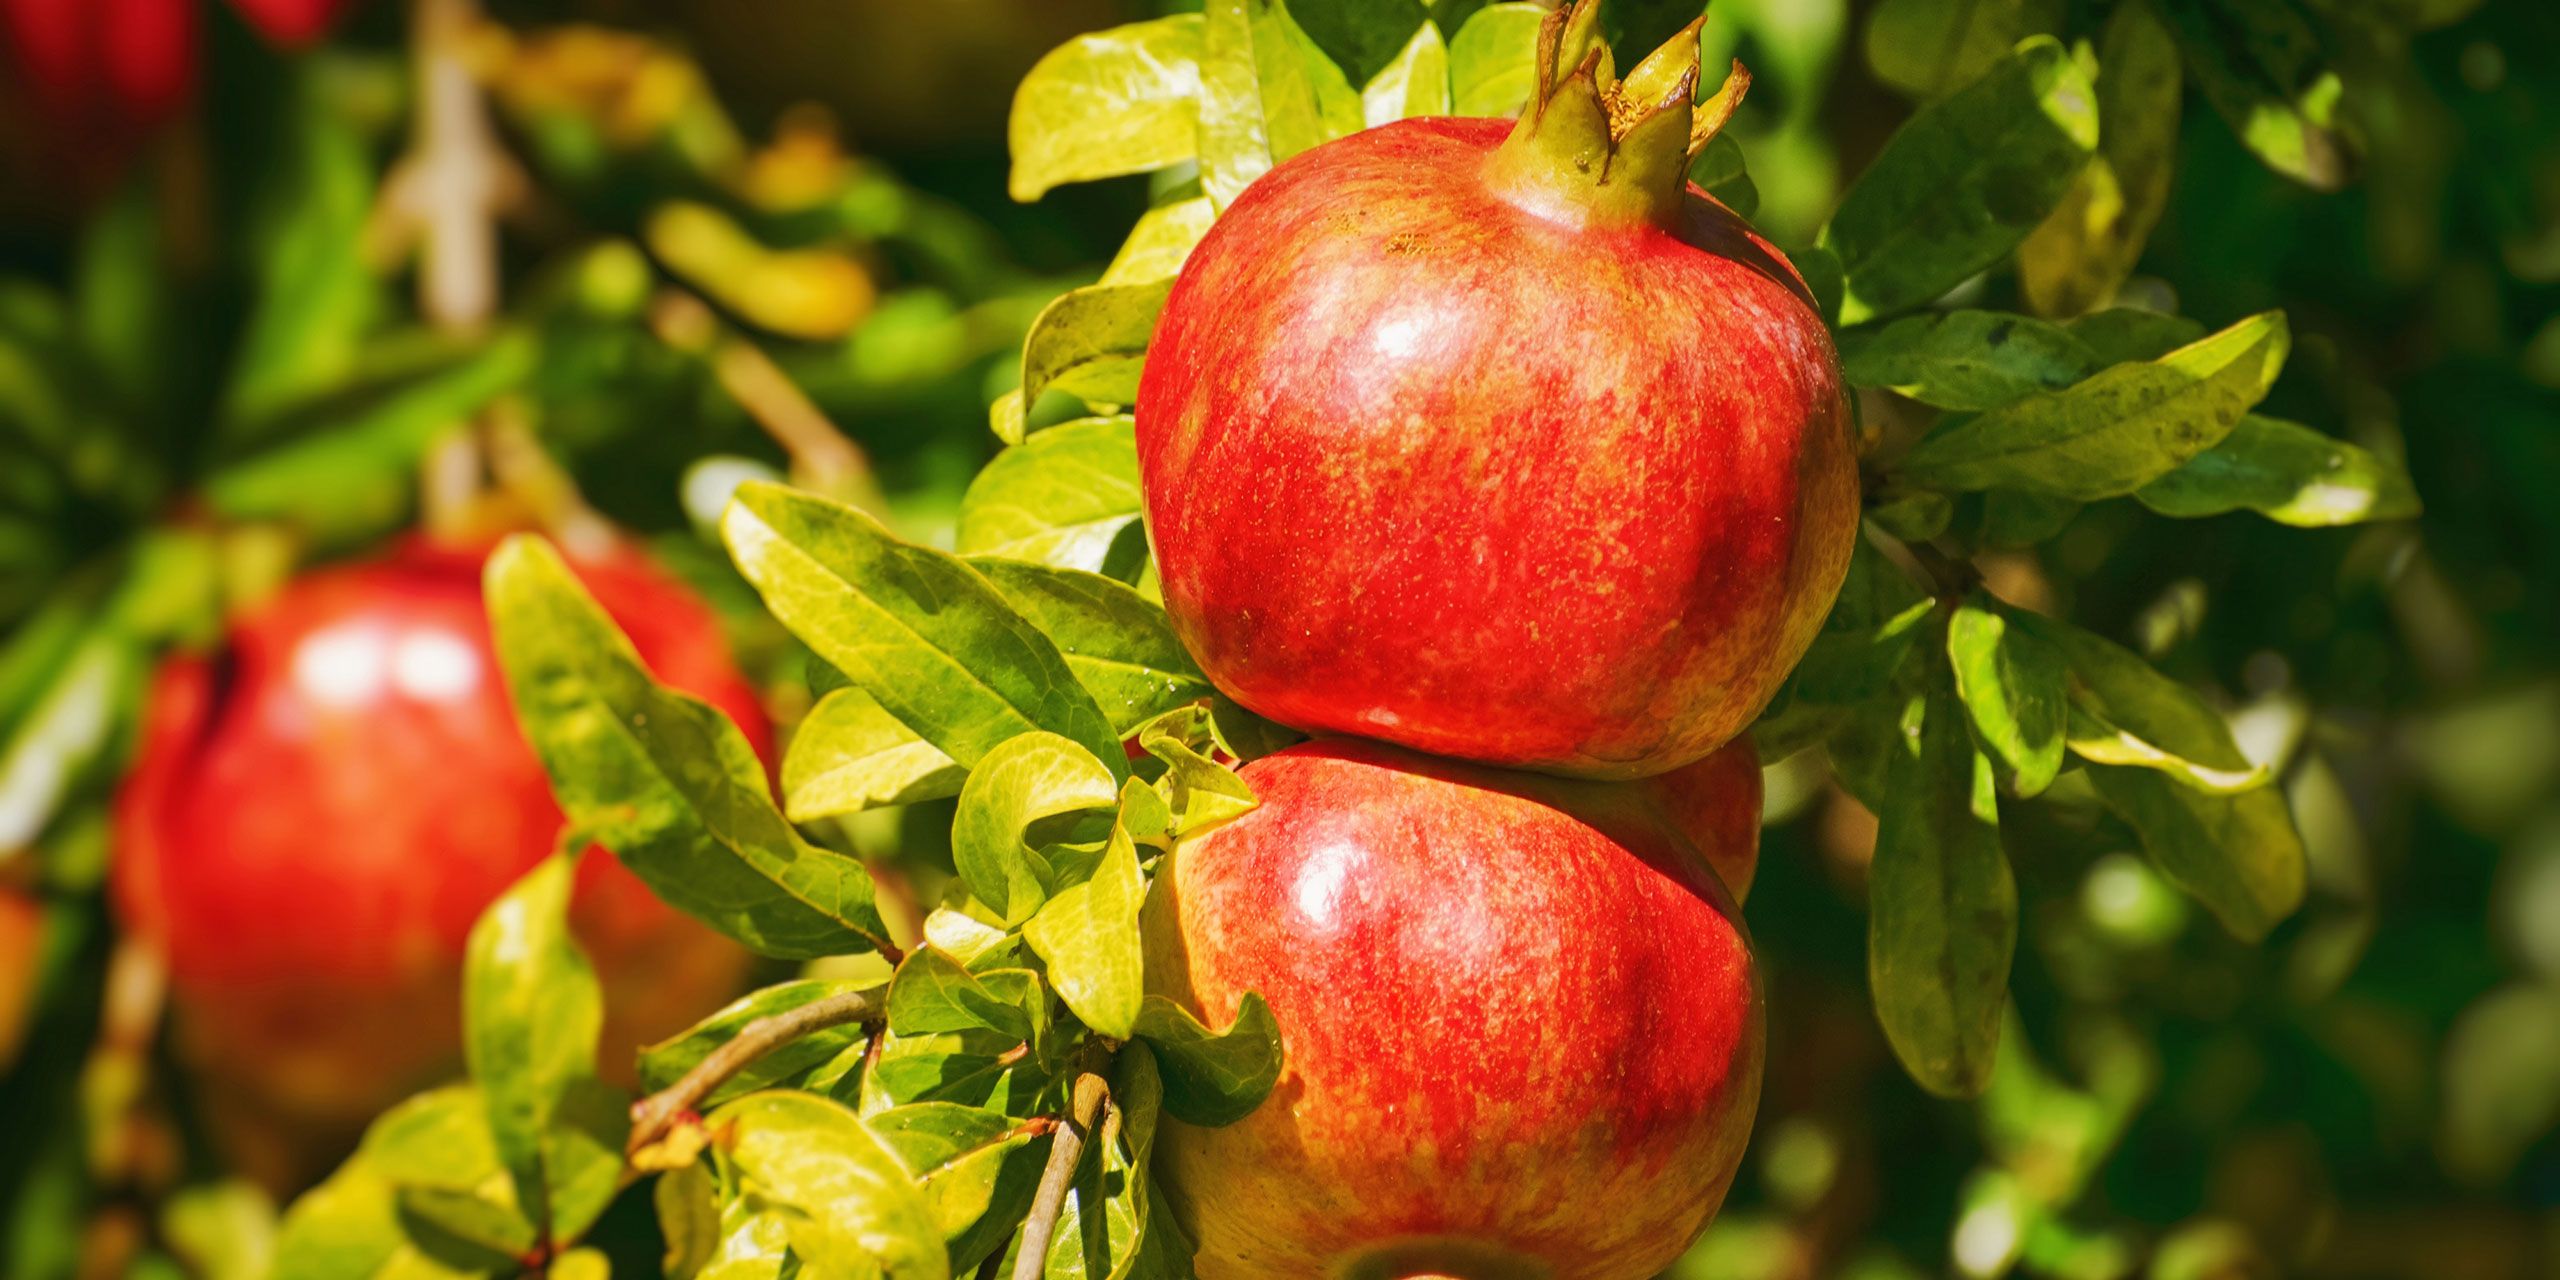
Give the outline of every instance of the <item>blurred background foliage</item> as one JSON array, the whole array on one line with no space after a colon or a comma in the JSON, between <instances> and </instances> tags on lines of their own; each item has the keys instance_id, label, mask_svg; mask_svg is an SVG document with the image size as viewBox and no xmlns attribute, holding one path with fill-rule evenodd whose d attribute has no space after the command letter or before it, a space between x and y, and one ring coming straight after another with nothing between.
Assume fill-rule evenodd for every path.
<instances>
[{"instance_id":1,"label":"blurred background foliage","mask_svg":"<svg viewBox=\"0 0 2560 1280\"><path fill-rule=\"evenodd\" d=\"M0 1275L66 1275L96 1223L101 1171L153 1193L162 1274L253 1275L268 1205L173 1151L107 1150L141 1067L97 1046L107 996L103 818L147 662L307 560L364 547L430 516L439 455L456 420L482 415L515 502L590 509L641 534L715 593L739 591L701 528L736 477L769 473L880 505L908 535L944 541L961 488L993 449L985 406L1013 384L1021 332L1049 297L1094 278L1149 194L1139 179L1005 198L1004 112L1022 71L1065 36L1164 10L1132 0L675 0L507 3L440 37L397 4L362 4L314 51L282 54L210 4L198 106L149 136L58 138L19 93L0 112L0 883L35 891L46 919L37 999L0 1092ZM2028 911L2008 1036L1991 1092L1971 1104L1921 1094L1886 1051L1865 994L1862 899L1873 821L1805 756L1773 767L1763 867L1749 917L1771 978L1772 1068L1743 1182L1678 1277L2560 1276L2560 502L2560 7L2543 0L2219 0L2165 5L2227 22L2281 9L2336 80L2320 133L2339 148L2279 174L2229 94L2190 79L2166 210L2121 298L2221 326L2270 307L2289 311L2298 347L2269 409L2406 460L2427 508L2419 521L2306 532L2244 514L2166 522L2114 501L1989 564L1991 588L2018 604L2067 610L2238 707L2242 739L2289 758L2286 787L2312 857L2312 901L2263 947L2242 946L2156 875L2123 828L2090 807L2042 806L2008 838ZM1708 58L1743 57L1757 77L1735 126L1771 238L1800 245L1909 111L2038 30L2094 42L2111 6L2094 0L1718 0ZM418 124L425 44L450 38L484 94L495 151ZM644 1214L616 1213L598 1233L624 1274L646 1274L655 1250ZM799 663L749 607L739 636L787 705ZM886 852L936 824L888 816L847 839ZM469 229L495 211L502 234L479 247Z\"/></svg>"}]
</instances>

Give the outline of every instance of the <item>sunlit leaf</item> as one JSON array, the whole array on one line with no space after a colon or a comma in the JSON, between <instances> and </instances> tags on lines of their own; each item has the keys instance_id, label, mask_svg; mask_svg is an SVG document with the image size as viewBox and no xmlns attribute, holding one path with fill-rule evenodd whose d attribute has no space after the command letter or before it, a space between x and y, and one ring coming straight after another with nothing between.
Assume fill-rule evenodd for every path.
<instances>
[{"instance_id":1,"label":"sunlit leaf","mask_svg":"<svg viewBox=\"0 0 2560 1280\"><path fill-rule=\"evenodd\" d=\"M955 546L964 555L993 555L1097 573L1132 582L1146 559L1132 419L1122 416L1074 422L1044 430L999 454L972 481L962 501Z\"/></svg>"},{"instance_id":2,"label":"sunlit leaf","mask_svg":"<svg viewBox=\"0 0 2560 1280\"><path fill-rule=\"evenodd\" d=\"M1170 287L1169 278L1146 283L1125 285L1096 285L1064 293L1038 315L1025 341L1021 391L1025 405L1037 404L1040 396L1055 389L1098 404L1127 405L1135 401L1139 371Z\"/></svg>"},{"instance_id":3,"label":"sunlit leaf","mask_svg":"<svg viewBox=\"0 0 2560 1280\"><path fill-rule=\"evenodd\" d=\"M901 964L888 992L888 1023L902 1035L984 1029L1021 1041L1029 1041L1045 1010L1038 977L1027 969L1005 969L973 974L956 959L930 946L915 949Z\"/></svg>"},{"instance_id":4,"label":"sunlit leaf","mask_svg":"<svg viewBox=\"0 0 2560 1280\"><path fill-rule=\"evenodd\" d=\"M1362 97L1365 123L1373 128L1400 119L1451 114L1451 106L1447 48L1437 27L1425 22L1416 28L1400 53L1363 86Z\"/></svg>"},{"instance_id":5,"label":"sunlit leaf","mask_svg":"<svg viewBox=\"0 0 2560 1280\"><path fill-rule=\"evenodd\" d=\"M1919 307L2005 257L2059 202L2097 144L2098 121L2092 88L2062 46L2048 36L2028 40L1968 87L1922 111L1902 127L1844 197L1818 242L1838 257L1846 284L1838 319L1849 325Z\"/></svg>"},{"instance_id":6,"label":"sunlit leaf","mask_svg":"<svg viewBox=\"0 0 2560 1280\"><path fill-rule=\"evenodd\" d=\"M1139 913L1147 890L1133 839L1124 824L1115 823L1101 860L1087 881L1059 890L1023 927L1023 938L1047 964L1050 982L1069 1009L1092 1030L1119 1040L1134 1035L1143 993Z\"/></svg>"},{"instance_id":7,"label":"sunlit leaf","mask_svg":"<svg viewBox=\"0 0 2560 1280\"><path fill-rule=\"evenodd\" d=\"M1124 733L1164 712L1209 696L1213 690L1175 635L1162 607L1117 581L1081 571L992 557L971 561L1023 616L1047 634L1116 730Z\"/></svg>"},{"instance_id":8,"label":"sunlit leaf","mask_svg":"<svg viewBox=\"0 0 2560 1280\"><path fill-rule=\"evenodd\" d=\"M746 1096L715 1111L705 1123L724 1136L727 1155L743 1179L775 1205L788 1225L792 1246L808 1266L830 1274L878 1275L887 1280L948 1280L949 1267L940 1227L914 1178L897 1156L850 1108L813 1094L771 1091Z\"/></svg>"},{"instance_id":9,"label":"sunlit leaf","mask_svg":"<svg viewBox=\"0 0 2560 1280\"><path fill-rule=\"evenodd\" d=\"M1839 341L1843 373L1854 386L1885 388L1926 404L1949 410L1993 410L2032 393L2069 387L2101 366L2095 351L2063 328L2026 317L1997 312L1967 310L1910 316L1879 327L1864 327L1843 332Z\"/></svg>"},{"instance_id":10,"label":"sunlit leaf","mask_svg":"<svg viewBox=\"0 0 2560 1280\"><path fill-rule=\"evenodd\" d=\"M1535 88L1535 53L1539 27L1548 11L1543 5L1521 2L1488 4L1470 15L1449 39L1448 59L1453 115L1511 117L1521 113Z\"/></svg>"},{"instance_id":11,"label":"sunlit leaf","mask_svg":"<svg viewBox=\"0 0 2560 1280\"><path fill-rule=\"evenodd\" d=\"M813 956L872 949L886 939L867 870L856 860L811 845L793 830L770 799L762 763L737 727L710 705L657 683L625 638L546 543L521 535L501 545L487 563L485 588L496 646L520 722L551 777L555 796L578 829L591 833L664 899L768 955Z\"/></svg>"},{"instance_id":12,"label":"sunlit leaf","mask_svg":"<svg viewBox=\"0 0 2560 1280\"><path fill-rule=\"evenodd\" d=\"M1941 667L1905 712L1883 768L1879 826L1869 883L1869 975L1886 1038L1917 1083L1944 1096L1972 1096L1989 1083L2017 929L2017 895L2000 836L1990 766L1975 750L1951 678Z\"/></svg>"},{"instance_id":13,"label":"sunlit leaf","mask_svg":"<svg viewBox=\"0 0 2560 1280\"><path fill-rule=\"evenodd\" d=\"M2134 492L2143 505L2169 516L2200 517L2248 508L2288 526L2317 527L2415 517L2421 504L2404 468L2367 450L2296 423L2252 414L2242 418L2222 441Z\"/></svg>"},{"instance_id":14,"label":"sunlit leaf","mask_svg":"<svg viewBox=\"0 0 2560 1280\"><path fill-rule=\"evenodd\" d=\"M1928 434L1903 460L1899 474L1916 484L1955 491L2004 487L2083 501L2127 494L2217 444L2268 391L2290 348L2289 330L2281 312L2256 315L2151 362L2116 366L2064 390L2038 393L1978 416L1951 422Z\"/></svg>"},{"instance_id":15,"label":"sunlit leaf","mask_svg":"<svg viewBox=\"0 0 2560 1280\"><path fill-rule=\"evenodd\" d=\"M1007 132L1013 163L1008 187L1016 200L1030 201L1061 184L1155 170L1190 158L1196 153L1196 103L1201 91L1202 19L1196 14L1179 14L1075 37L1048 53L1027 73L1015 93Z\"/></svg>"},{"instance_id":16,"label":"sunlit leaf","mask_svg":"<svg viewBox=\"0 0 2560 1280\"><path fill-rule=\"evenodd\" d=\"M1213 223L1217 212L1205 195L1160 204L1141 215L1101 278L1102 285L1138 285L1172 278Z\"/></svg>"},{"instance_id":17,"label":"sunlit leaf","mask_svg":"<svg viewBox=\"0 0 2560 1280\"><path fill-rule=\"evenodd\" d=\"M569 932L568 910L577 864L574 852L545 859L480 914L468 941L463 995L465 1055L473 1078L483 1093L495 1146L515 1183L517 1200L536 1224L550 1228L551 1133L564 1098L580 1083L593 1079L603 1017L602 992L591 964Z\"/></svg>"},{"instance_id":18,"label":"sunlit leaf","mask_svg":"<svg viewBox=\"0 0 2560 1280\"><path fill-rule=\"evenodd\" d=\"M2321 38L2293 5L2257 0L2155 0L2192 75L2208 101L2253 153L2272 169L2317 190L2332 191L2345 185L2355 165L2355 147L2340 108L2344 90L2338 74L2324 65Z\"/></svg>"},{"instance_id":19,"label":"sunlit leaf","mask_svg":"<svg viewBox=\"0 0 2560 1280\"><path fill-rule=\"evenodd\" d=\"M2055 316L2075 315L2108 302L2132 272L2166 206L2175 165L2182 85L2176 45L2147 3L2120 4L2109 17L2097 51L2100 148L2064 200L2019 248L2020 287L2036 312Z\"/></svg>"},{"instance_id":20,"label":"sunlit leaf","mask_svg":"<svg viewBox=\"0 0 2560 1280\"><path fill-rule=\"evenodd\" d=\"M885 806L909 804L957 794L967 772L942 751L919 737L859 688L835 688L818 701L794 732L781 769L785 811L793 822L808 822Z\"/></svg>"},{"instance_id":21,"label":"sunlit leaf","mask_svg":"<svg viewBox=\"0 0 2560 1280\"><path fill-rule=\"evenodd\" d=\"M2234 935L2256 941L2299 906L2305 889L2305 853L2280 788L2263 786L2233 794L2212 794L2179 783L2158 770L2091 763L2086 772L2099 795L2138 834L2144 851L2168 878L2206 905Z\"/></svg>"},{"instance_id":22,"label":"sunlit leaf","mask_svg":"<svg viewBox=\"0 0 2560 1280\"><path fill-rule=\"evenodd\" d=\"M740 487L722 524L732 558L778 620L909 728L964 766L973 766L996 745L1032 729L1059 733L1106 760L1120 756L1119 738L1048 639L1005 604L996 588L954 556L893 538L876 519L853 508L776 486L753 483Z\"/></svg>"},{"instance_id":23,"label":"sunlit leaf","mask_svg":"<svg viewBox=\"0 0 2560 1280\"><path fill-rule=\"evenodd\" d=\"M979 763L961 792L952 830L953 861L974 898L1009 925L1020 925L1040 909L1054 887L1049 863L1027 842L1027 833L1037 823L1077 812L1109 808L1118 802L1118 778L1088 749L1051 733L1027 733L1003 742Z\"/></svg>"},{"instance_id":24,"label":"sunlit leaf","mask_svg":"<svg viewBox=\"0 0 2560 1280\"><path fill-rule=\"evenodd\" d=\"M2041 793L2058 775L2065 756L2065 665L2061 652L2034 634L2011 627L2000 610L1980 595L1957 608L1949 620L1948 650L1956 687L1982 744L2007 767L2018 795L2028 797Z\"/></svg>"},{"instance_id":25,"label":"sunlit leaf","mask_svg":"<svg viewBox=\"0 0 2560 1280\"><path fill-rule=\"evenodd\" d=\"M1358 130L1363 123L1360 97L1340 67L1320 51L1277 0L1207 0L1200 112L1200 159L1204 191L1221 210L1272 165L1337 136Z\"/></svg>"}]
</instances>

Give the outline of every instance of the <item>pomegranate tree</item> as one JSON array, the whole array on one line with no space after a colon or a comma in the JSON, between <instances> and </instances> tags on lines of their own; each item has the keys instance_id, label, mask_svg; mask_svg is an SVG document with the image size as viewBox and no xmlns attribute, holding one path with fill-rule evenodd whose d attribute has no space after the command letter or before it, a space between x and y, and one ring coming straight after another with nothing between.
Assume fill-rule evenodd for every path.
<instances>
[{"instance_id":1,"label":"pomegranate tree","mask_svg":"<svg viewBox=\"0 0 2560 1280\"><path fill-rule=\"evenodd\" d=\"M1784 256L1685 174L1741 93L1743 75L1694 112L1698 67L1694 28L1617 80L1587 4L1544 37L1535 99L1520 120L1412 118L1341 138L1291 158L1249 186L1194 249L1166 301L1137 397L1136 424L1149 530L1173 624L1212 681L1247 707L1303 730L1360 734L1455 758L1590 776L1641 777L1694 761L1747 726L1810 641L1843 577L1858 517L1856 477L1838 363L1812 298Z\"/></svg>"}]
</instances>

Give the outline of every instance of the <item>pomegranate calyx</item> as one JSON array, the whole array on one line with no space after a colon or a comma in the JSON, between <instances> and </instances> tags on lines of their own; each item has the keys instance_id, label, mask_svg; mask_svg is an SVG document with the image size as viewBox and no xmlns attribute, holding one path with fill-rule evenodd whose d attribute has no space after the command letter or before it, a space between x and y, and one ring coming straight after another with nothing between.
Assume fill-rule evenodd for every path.
<instances>
[{"instance_id":1,"label":"pomegranate calyx","mask_svg":"<svg viewBox=\"0 0 2560 1280\"><path fill-rule=\"evenodd\" d=\"M1700 78L1699 33L1705 18L1691 22L1620 79L1598 25L1598 0L1580 0L1546 17L1538 40L1535 93L1516 126L1488 162L1487 181L1514 203L1549 218L1581 225L1676 225L1690 164L1728 120L1747 89L1750 77L1737 59L1725 83L1702 103L1695 99Z\"/></svg>"}]
</instances>

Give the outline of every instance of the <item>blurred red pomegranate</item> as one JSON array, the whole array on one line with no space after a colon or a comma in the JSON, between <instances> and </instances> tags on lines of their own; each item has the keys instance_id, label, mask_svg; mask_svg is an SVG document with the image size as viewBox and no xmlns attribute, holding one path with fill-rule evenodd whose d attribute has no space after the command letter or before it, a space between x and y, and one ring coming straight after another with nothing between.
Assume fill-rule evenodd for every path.
<instances>
[{"instance_id":1,"label":"blurred red pomegranate","mask_svg":"<svg viewBox=\"0 0 2560 1280\"><path fill-rule=\"evenodd\" d=\"M312 572L233 625L219 653L174 658L158 674L138 759L117 802L113 899L124 927L165 949L180 1056L202 1077L217 1127L244 1172L281 1186L309 1176L375 1112L454 1068L459 1053L459 982L467 935L481 909L551 850L563 824L542 769L513 719L481 605L481 548L463 552L411 544L378 561ZM738 986L750 957L738 946L664 904L602 850L588 853L572 921L607 987L606 1069L628 1073L634 1048L707 1013ZM660 677L721 707L770 759L771 731L703 603L635 553L579 563L578 573Z\"/></svg>"},{"instance_id":2,"label":"blurred red pomegranate","mask_svg":"<svg viewBox=\"0 0 2560 1280\"><path fill-rule=\"evenodd\" d=\"M175 114L191 96L199 73L203 27L202 0L0 0L0 15L15 68L50 124L86 144L145 133ZM348 5L350 0L232 0L233 7L259 32L276 45L296 49L317 40Z\"/></svg>"}]
</instances>

